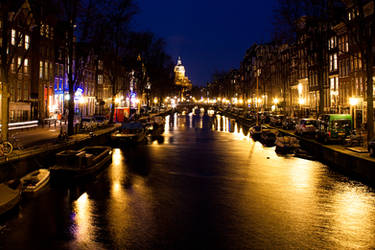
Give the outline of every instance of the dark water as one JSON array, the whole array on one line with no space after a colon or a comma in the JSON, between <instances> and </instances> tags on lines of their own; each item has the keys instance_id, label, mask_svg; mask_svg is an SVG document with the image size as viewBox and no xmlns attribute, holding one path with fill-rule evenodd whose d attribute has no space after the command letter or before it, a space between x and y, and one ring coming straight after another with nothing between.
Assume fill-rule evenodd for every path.
<instances>
[{"instance_id":1,"label":"dark water","mask_svg":"<svg viewBox=\"0 0 375 250\"><path fill-rule=\"evenodd\" d=\"M202 119L193 115L176 115L167 118L166 131L163 140L155 141L126 150L114 149L112 164L93 180L70 188L47 188L35 197L23 200L19 209L0 221L0 248L11 249L251 249L291 249L367 249L375 246L375 192L368 187L331 171L323 164L302 159L280 157L276 155L273 148L264 148L260 143L252 141L241 128L226 118L218 116L212 119L206 116Z\"/></svg>"}]
</instances>

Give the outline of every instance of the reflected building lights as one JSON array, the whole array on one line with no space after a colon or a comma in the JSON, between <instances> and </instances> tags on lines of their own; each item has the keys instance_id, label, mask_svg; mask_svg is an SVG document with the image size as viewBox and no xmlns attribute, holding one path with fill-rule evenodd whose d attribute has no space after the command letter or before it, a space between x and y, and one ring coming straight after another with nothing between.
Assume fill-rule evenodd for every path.
<instances>
[{"instance_id":1,"label":"reflected building lights","mask_svg":"<svg viewBox=\"0 0 375 250\"><path fill-rule=\"evenodd\" d=\"M92 209L91 202L89 198L87 193L85 191L73 204L73 211L75 214L74 221L76 225L74 232L75 238L76 238L78 242L90 242L93 240L92 237L93 233L92 216Z\"/></svg>"}]
</instances>

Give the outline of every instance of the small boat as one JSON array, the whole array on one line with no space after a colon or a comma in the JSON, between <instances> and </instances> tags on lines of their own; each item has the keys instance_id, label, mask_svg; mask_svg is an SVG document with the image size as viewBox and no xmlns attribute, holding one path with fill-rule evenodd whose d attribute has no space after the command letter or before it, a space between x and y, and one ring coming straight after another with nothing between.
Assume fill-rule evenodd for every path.
<instances>
[{"instance_id":1,"label":"small boat","mask_svg":"<svg viewBox=\"0 0 375 250\"><path fill-rule=\"evenodd\" d=\"M110 147L106 146L88 146L78 150L65 150L56 154L56 160L57 164L50 168L51 180L74 180L79 179L84 177L88 177L94 174L103 168L108 162L112 160L112 152Z\"/></svg>"},{"instance_id":2,"label":"small boat","mask_svg":"<svg viewBox=\"0 0 375 250\"><path fill-rule=\"evenodd\" d=\"M298 139L292 136L286 136L280 135L276 137L276 143L275 141L276 147L276 152L282 154L290 154L296 152L294 151L300 147Z\"/></svg>"},{"instance_id":3,"label":"small boat","mask_svg":"<svg viewBox=\"0 0 375 250\"><path fill-rule=\"evenodd\" d=\"M162 135L164 133L165 121L162 116L157 116L153 118L152 123L152 128L150 132L150 135L153 137L158 137Z\"/></svg>"},{"instance_id":4,"label":"small boat","mask_svg":"<svg viewBox=\"0 0 375 250\"><path fill-rule=\"evenodd\" d=\"M265 128L266 129L268 128L263 125L257 125L250 128L250 136L255 140L260 140L262 132Z\"/></svg>"},{"instance_id":5,"label":"small boat","mask_svg":"<svg viewBox=\"0 0 375 250\"><path fill-rule=\"evenodd\" d=\"M7 212L13 208L19 203L21 196L22 186L20 181L18 180L13 180L8 182L0 184L0 215L1 215Z\"/></svg>"},{"instance_id":6,"label":"small boat","mask_svg":"<svg viewBox=\"0 0 375 250\"><path fill-rule=\"evenodd\" d=\"M146 135L146 131L142 123L138 122L129 122L131 123L126 123L120 130L115 132L111 134L111 137L112 141L116 142L125 143L136 143L140 142L144 140Z\"/></svg>"},{"instance_id":7,"label":"small boat","mask_svg":"<svg viewBox=\"0 0 375 250\"><path fill-rule=\"evenodd\" d=\"M276 139L276 133L278 133L274 130L268 128L266 129L262 129L262 132L260 136L260 139L263 145L264 144L266 146L274 146Z\"/></svg>"},{"instance_id":8,"label":"small boat","mask_svg":"<svg viewBox=\"0 0 375 250\"><path fill-rule=\"evenodd\" d=\"M46 186L49 181L50 177L50 171L46 169L40 169L32 172L21 178L22 188L23 188L23 192L26 192L31 193L39 191L41 189Z\"/></svg>"}]
</instances>

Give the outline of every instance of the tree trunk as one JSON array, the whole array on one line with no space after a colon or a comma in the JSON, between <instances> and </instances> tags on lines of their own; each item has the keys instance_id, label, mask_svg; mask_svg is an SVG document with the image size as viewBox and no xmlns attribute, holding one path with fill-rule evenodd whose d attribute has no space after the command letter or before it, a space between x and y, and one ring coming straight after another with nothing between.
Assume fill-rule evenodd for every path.
<instances>
[{"instance_id":1,"label":"tree trunk","mask_svg":"<svg viewBox=\"0 0 375 250\"><path fill-rule=\"evenodd\" d=\"M114 121L114 117L115 107L115 96L113 93L112 98L112 102L111 109L110 113L109 122L111 125Z\"/></svg>"},{"instance_id":2,"label":"tree trunk","mask_svg":"<svg viewBox=\"0 0 375 250\"><path fill-rule=\"evenodd\" d=\"M323 75L323 71L321 68L318 73L319 77L319 108L319 112L318 117L319 115L324 113L324 86L323 79L324 79Z\"/></svg>"},{"instance_id":3,"label":"tree trunk","mask_svg":"<svg viewBox=\"0 0 375 250\"><path fill-rule=\"evenodd\" d=\"M2 118L1 121L2 128L1 129L1 137L3 142L8 141L8 133L9 113L9 98L8 87L9 81L5 81L2 86L1 105Z\"/></svg>"},{"instance_id":4,"label":"tree trunk","mask_svg":"<svg viewBox=\"0 0 375 250\"><path fill-rule=\"evenodd\" d=\"M68 102L68 134L69 136L74 134L74 93L73 88L70 88L69 86L69 94L70 98Z\"/></svg>"},{"instance_id":5,"label":"tree trunk","mask_svg":"<svg viewBox=\"0 0 375 250\"><path fill-rule=\"evenodd\" d=\"M366 68L367 88L367 120L368 136L368 140L372 139L374 135L374 124L373 103L373 79L372 56L371 49L372 45L367 51L366 58Z\"/></svg>"},{"instance_id":6,"label":"tree trunk","mask_svg":"<svg viewBox=\"0 0 375 250\"><path fill-rule=\"evenodd\" d=\"M73 23L72 21L69 25L68 38L68 59L69 57L68 66L68 78L69 96L70 96L68 104L69 113L68 116L68 135L70 136L74 134L74 89L73 68L73 63L74 57L73 59L74 54L73 52L74 48L74 44Z\"/></svg>"}]
</instances>

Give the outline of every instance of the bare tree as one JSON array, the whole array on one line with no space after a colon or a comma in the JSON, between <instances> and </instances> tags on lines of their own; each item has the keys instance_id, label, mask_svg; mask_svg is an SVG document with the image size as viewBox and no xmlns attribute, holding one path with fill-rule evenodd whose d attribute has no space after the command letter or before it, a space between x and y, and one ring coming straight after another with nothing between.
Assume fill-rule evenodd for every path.
<instances>
[{"instance_id":1,"label":"bare tree","mask_svg":"<svg viewBox=\"0 0 375 250\"><path fill-rule=\"evenodd\" d=\"M0 29L1 34L0 45L1 43L0 52L0 73L2 85L1 86L2 93L1 98L1 112L2 116L1 125L2 125L1 132L2 141L8 141L9 103L10 96L9 91L10 83L18 80L17 78L23 67L31 49L30 46L30 33L35 26L30 6L29 6L28 2L20 1L7 0L0 2Z\"/></svg>"},{"instance_id":2,"label":"bare tree","mask_svg":"<svg viewBox=\"0 0 375 250\"><path fill-rule=\"evenodd\" d=\"M68 135L72 135L74 132L74 99L75 93L79 85L83 78L83 74L94 56L93 51L94 46L93 43L98 41L94 31L98 17L98 15L96 11L98 2L91 0L62 0L62 13L63 27L62 38L65 51L68 71L67 73L68 77L68 89L70 97L68 103Z\"/></svg>"}]
</instances>

